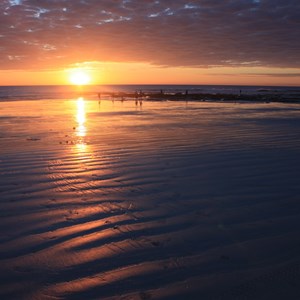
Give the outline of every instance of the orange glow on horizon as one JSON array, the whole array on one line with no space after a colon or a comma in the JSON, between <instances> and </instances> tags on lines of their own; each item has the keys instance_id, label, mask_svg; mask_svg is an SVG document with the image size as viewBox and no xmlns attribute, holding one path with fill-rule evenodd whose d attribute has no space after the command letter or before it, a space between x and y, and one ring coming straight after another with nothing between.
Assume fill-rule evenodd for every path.
<instances>
[{"instance_id":1,"label":"orange glow on horizon","mask_svg":"<svg viewBox=\"0 0 300 300\"><path fill-rule=\"evenodd\" d=\"M298 69L288 68L290 69L258 67L225 67L203 68L181 67L162 67L153 65L145 62L141 63L137 62L87 62L75 64L68 69L60 69L48 71L39 70L35 71L17 70L0 70L0 85L4 86L25 85L67 85L72 84L80 87L86 85L128 84L184 84L207 85L229 85L288 86L299 86L300 78L300 73Z\"/></svg>"}]
</instances>

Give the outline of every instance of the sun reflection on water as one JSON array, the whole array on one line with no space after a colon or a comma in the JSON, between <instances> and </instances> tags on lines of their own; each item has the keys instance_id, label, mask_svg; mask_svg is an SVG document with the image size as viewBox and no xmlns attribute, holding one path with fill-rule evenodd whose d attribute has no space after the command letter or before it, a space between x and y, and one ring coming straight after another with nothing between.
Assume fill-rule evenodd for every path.
<instances>
[{"instance_id":1,"label":"sun reflection on water","mask_svg":"<svg viewBox=\"0 0 300 300\"><path fill-rule=\"evenodd\" d=\"M86 109L85 105L86 105L85 101L83 97L79 97L76 102L76 120L77 124L75 134L77 138L77 140L75 144L76 148L76 151L79 153L87 152L88 150L88 146L86 141L87 133L86 120L87 122L86 115Z\"/></svg>"},{"instance_id":2,"label":"sun reflection on water","mask_svg":"<svg viewBox=\"0 0 300 300\"><path fill-rule=\"evenodd\" d=\"M85 103L83 98L81 97L77 99L77 113L76 118L77 122L76 135L79 137L84 137L86 136L86 132L87 130L85 124L86 120Z\"/></svg>"}]
</instances>

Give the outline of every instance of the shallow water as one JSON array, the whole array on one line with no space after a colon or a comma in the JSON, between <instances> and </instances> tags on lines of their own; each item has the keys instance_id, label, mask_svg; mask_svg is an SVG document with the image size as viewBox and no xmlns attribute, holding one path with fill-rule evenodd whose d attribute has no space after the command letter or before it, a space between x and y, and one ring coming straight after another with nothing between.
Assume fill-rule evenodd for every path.
<instances>
[{"instance_id":1,"label":"shallow water","mask_svg":"<svg viewBox=\"0 0 300 300\"><path fill-rule=\"evenodd\" d=\"M300 179L299 161L300 139L300 106L291 104L260 104L192 102L143 102L142 106L132 101L91 101L76 99L68 100L2 102L0 110L0 215L1 299L184 299L283 299L300 295L298 286L300 250L300 207L299 203Z\"/></svg>"}]
</instances>

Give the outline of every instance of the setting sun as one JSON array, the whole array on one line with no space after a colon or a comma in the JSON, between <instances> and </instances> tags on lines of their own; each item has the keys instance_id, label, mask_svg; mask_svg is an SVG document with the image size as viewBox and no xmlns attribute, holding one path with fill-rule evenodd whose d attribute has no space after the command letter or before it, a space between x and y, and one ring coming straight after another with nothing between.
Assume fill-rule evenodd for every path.
<instances>
[{"instance_id":1,"label":"setting sun","mask_svg":"<svg viewBox=\"0 0 300 300\"><path fill-rule=\"evenodd\" d=\"M89 75L84 71L80 70L74 70L70 75L69 79L72 84L77 85L85 85L90 83L91 79Z\"/></svg>"}]
</instances>

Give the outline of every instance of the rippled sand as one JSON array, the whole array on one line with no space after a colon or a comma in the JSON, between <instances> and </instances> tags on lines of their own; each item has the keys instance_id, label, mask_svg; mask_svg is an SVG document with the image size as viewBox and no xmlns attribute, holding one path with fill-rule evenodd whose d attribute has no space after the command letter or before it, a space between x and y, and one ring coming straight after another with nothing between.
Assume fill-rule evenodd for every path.
<instances>
[{"instance_id":1,"label":"rippled sand","mask_svg":"<svg viewBox=\"0 0 300 300\"><path fill-rule=\"evenodd\" d=\"M0 299L280 299L295 299L300 297L300 167L300 106L288 104L202 103L168 102L143 102L142 106L131 101L90 101L80 99L64 101L21 101L0 103L0 242Z\"/></svg>"}]
</instances>

